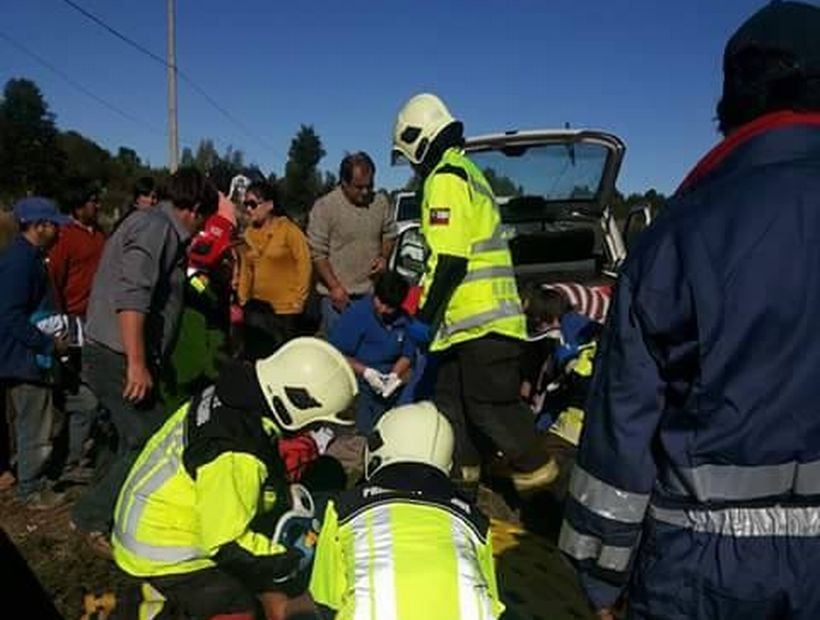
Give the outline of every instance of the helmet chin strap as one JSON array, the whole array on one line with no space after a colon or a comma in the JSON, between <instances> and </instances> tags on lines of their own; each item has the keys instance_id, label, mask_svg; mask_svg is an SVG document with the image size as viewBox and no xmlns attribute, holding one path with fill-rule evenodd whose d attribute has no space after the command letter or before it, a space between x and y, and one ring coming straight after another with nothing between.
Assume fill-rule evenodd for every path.
<instances>
[{"instance_id":1,"label":"helmet chin strap","mask_svg":"<svg viewBox=\"0 0 820 620\"><path fill-rule=\"evenodd\" d=\"M447 150L452 147L463 146L463 124L459 121L454 121L442 130L436 137L428 147L424 157L420 163L414 167L419 176L423 179L428 176L439 162Z\"/></svg>"}]
</instances>

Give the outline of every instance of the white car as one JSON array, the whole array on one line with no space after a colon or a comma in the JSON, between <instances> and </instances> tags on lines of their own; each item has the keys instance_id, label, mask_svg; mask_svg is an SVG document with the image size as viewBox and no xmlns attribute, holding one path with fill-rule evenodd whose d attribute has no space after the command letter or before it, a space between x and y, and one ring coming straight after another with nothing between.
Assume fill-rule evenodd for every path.
<instances>
[{"instance_id":1,"label":"white car","mask_svg":"<svg viewBox=\"0 0 820 620\"><path fill-rule=\"evenodd\" d=\"M516 131L467 139L465 148L474 163L483 171L497 198L517 277L522 284L532 282L540 285L567 281L588 284L610 284L627 252L623 230L630 230L630 236L650 223L650 211L641 207L630 213L622 229L617 224L609 207L625 150L625 144L615 135L597 130L557 130ZM425 248L419 225L419 206L414 193L404 192L397 196L395 209L400 232L390 264L412 282L417 282L424 268Z\"/></svg>"}]
</instances>

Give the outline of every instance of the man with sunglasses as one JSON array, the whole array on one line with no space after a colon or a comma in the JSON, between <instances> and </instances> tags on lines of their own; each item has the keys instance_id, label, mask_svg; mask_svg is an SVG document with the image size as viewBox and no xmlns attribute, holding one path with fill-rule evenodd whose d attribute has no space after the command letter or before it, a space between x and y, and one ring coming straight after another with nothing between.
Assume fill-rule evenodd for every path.
<instances>
[{"instance_id":1,"label":"man with sunglasses","mask_svg":"<svg viewBox=\"0 0 820 620\"><path fill-rule=\"evenodd\" d=\"M352 300L358 299L372 291L372 278L385 270L398 231L389 202L383 194L374 192L375 164L365 152L357 152L346 156L341 162L339 176L341 185L317 201L310 213L308 236L313 262L318 274L317 291L321 297L322 331L326 334L330 333L340 314Z\"/></svg>"}]
</instances>

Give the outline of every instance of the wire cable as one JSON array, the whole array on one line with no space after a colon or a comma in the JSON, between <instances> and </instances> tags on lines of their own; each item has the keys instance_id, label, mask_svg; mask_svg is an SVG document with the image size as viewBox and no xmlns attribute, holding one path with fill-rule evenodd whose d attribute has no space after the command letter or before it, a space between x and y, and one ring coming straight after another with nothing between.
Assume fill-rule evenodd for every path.
<instances>
[{"instance_id":1,"label":"wire cable","mask_svg":"<svg viewBox=\"0 0 820 620\"><path fill-rule=\"evenodd\" d=\"M74 88L114 113L127 120L148 129L154 133L165 136L165 132L153 125L125 111L101 97L72 78L52 64L28 48L5 33L0 30L0 38L19 51L37 62L64 80Z\"/></svg>"},{"instance_id":2,"label":"wire cable","mask_svg":"<svg viewBox=\"0 0 820 620\"><path fill-rule=\"evenodd\" d=\"M166 68L172 68L182 80L186 83L208 103L245 134L249 138L256 141L262 146L272 152L276 150L272 144L262 138L251 130L223 106L203 88L196 83L189 75L177 66L172 66L162 57L156 54L110 25L72 0L61 0L66 4L108 32L113 36L135 49Z\"/></svg>"}]
</instances>

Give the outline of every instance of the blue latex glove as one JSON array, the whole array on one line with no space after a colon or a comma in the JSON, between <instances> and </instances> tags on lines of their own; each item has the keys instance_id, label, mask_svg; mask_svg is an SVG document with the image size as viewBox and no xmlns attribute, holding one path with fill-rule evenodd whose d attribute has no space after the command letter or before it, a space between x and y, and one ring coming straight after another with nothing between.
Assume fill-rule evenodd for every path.
<instances>
[{"instance_id":1,"label":"blue latex glove","mask_svg":"<svg viewBox=\"0 0 820 620\"><path fill-rule=\"evenodd\" d=\"M433 336L431 326L424 322L417 319L412 319L406 329L407 336L418 346L425 346L431 342Z\"/></svg>"}]
</instances>

